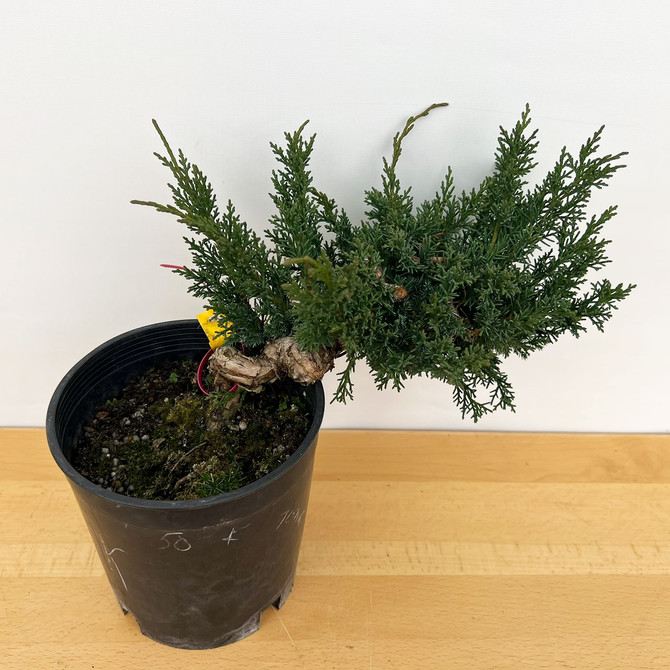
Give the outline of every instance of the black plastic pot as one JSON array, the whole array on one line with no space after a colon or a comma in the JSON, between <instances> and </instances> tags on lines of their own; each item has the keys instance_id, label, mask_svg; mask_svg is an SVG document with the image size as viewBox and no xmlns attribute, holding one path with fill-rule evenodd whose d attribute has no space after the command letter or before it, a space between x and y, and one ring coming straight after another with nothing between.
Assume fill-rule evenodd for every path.
<instances>
[{"instance_id":1,"label":"black plastic pot","mask_svg":"<svg viewBox=\"0 0 670 670\"><path fill-rule=\"evenodd\" d=\"M85 479L70 465L81 427L95 407L117 393L132 378L156 364L177 358L199 360L208 349L208 341L195 320L168 322L140 328L110 340L81 360L64 378L51 398L46 421L47 438L53 457L68 478L122 611L133 613L143 634L164 644L187 649L213 648L240 640L258 629L262 611L271 605L281 607L292 588L307 507L315 449L325 406L321 383L305 388L314 416L310 431L296 452L276 470L256 482L228 494L192 501L155 501L132 498L107 491Z\"/></svg>"}]
</instances>

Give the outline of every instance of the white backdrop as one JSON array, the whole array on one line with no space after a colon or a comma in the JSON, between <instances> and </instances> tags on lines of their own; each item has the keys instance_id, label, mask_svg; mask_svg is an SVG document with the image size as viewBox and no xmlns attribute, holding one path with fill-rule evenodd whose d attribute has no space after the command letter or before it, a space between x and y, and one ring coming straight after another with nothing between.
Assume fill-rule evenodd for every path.
<instances>
[{"instance_id":1,"label":"white backdrop","mask_svg":"<svg viewBox=\"0 0 670 670\"><path fill-rule=\"evenodd\" d=\"M150 322L195 316L201 306L186 294L186 282L158 265L188 260L179 223L128 202L133 198L167 200L166 172L150 154L160 148L149 119L156 117L170 139L209 174L222 200L232 198L242 216L261 232L273 208L268 197L272 159L268 145L309 118L311 131L318 134L312 167L317 184L344 205L353 221L363 217L363 189L379 184L381 156L388 152L391 138L407 117L437 100L452 103L421 123L407 142L400 175L418 197L432 195L449 164L454 167L458 189L472 187L490 170L499 125L511 126L529 101L541 140L540 169L549 170L563 145L575 150L603 122L607 126L603 147L607 151L629 150L628 165L594 201L594 212L616 202L620 213L609 226L611 262L604 276L639 285L601 334L594 331L577 340L568 337L524 362L510 358L505 365L517 393L517 412L493 414L476 425L483 430L668 431L669 230L667 209L670 145L670 8L662 1L417 0L240 2L19 0L4 4L0 24L0 197L2 236L0 315L0 425L41 425L51 392L64 373L83 355L109 337ZM354 403L328 406L325 427L465 429L472 427L451 404L451 388L430 380L413 380L402 393L376 391L364 368L357 371ZM324 383L330 393L337 382L333 373Z\"/></svg>"}]
</instances>

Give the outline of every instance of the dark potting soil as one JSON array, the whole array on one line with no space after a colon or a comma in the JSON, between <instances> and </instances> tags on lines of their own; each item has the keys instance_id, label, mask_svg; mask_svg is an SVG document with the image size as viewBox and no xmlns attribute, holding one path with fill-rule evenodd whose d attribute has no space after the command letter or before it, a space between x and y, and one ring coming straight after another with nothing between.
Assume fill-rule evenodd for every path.
<instances>
[{"instance_id":1,"label":"dark potting soil","mask_svg":"<svg viewBox=\"0 0 670 670\"><path fill-rule=\"evenodd\" d=\"M120 394L95 410L80 434L72 465L86 478L105 489L134 497L158 500L185 500L206 497L234 490L256 480L275 469L293 453L307 434L312 418L303 388L288 380L268 385L261 394L241 392L205 396L197 386L197 363L180 361L160 368L153 368L127 385Z\"/></svg>"}]
</instances>

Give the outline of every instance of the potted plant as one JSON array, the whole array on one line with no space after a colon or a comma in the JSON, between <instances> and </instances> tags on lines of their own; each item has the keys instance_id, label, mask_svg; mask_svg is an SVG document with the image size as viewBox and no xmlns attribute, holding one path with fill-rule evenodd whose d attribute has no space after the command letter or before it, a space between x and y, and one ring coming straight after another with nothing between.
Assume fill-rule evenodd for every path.
<instances>
[{"instance_id":1,"label":"potted plant","mask_svg":"<svg viewBox=\"0 0 670 670\"><path fill-rule=\"evenodd\" d=\"M593 189L601 189L621 165L623 154L598 154L603 127L594 133L574 156L563 148L553 169L532 189L526 184L538 145L528 106L512 130L500 130L494 170L476 189L456 195L450 169L433 198L415 206L410 190L401 186L397 173L403 142L418 121L443 103L412 116L393 139L391 157L384 159L381 184L365 191L366 219L354 226L336 202L313 185L309 164L315 138L304 136L306 124L271 147L280 167L272 173L276 209L264 239L240 219L231 201L220 209L208 179L181 151L175 153L155 121L165 152L156 155L172 175L172 204L132 201L175 216L188 228L192 264L173 270L190 281L189 291L204 302L203 331L195 320L157 324L117 337L85 357L63 380L53 396L46 420L51 453L69 478L121 608L134 614L143 632L164 643L187 648L213 647L240 639L257 629L261 611L271 604L281 605L291 589L305 516L314 451L324 405L321 377L343 358L334 400L346 401L352 397L352 373L358 360L366 360L378 387L400 389L407 378L422 374L449 383L462 414L475 420L499 408L515 409L513 391L501 364L512 353L524 358L568 332L578 336L589 323L600 329L633 287L600 280L585 288L585 279L608 262L602 228L615 214L616 206L589 217L586 210ZM283 452L276 468L256 469L257 479L240 478L234 453L216 485L186 499L139 497L117 477L124 465L103 446L99 459L115 470L97 480L74 467L90 435L98 436L121 394L139 375L152 373L157 364L191 360L191 375L209 398L185 419L185 426L212 427L214 435L250 430L240 415L281 383L303 386L291 408L301 404L310 418L291 449L269 444L268 453ZM218 465L223 458L205 438L187 433L184 440L148 435L112 439L111 451L130 441L140 454L158 453L157 475L181 473L175 485L160 485L178 498L214 476L198 462L184 472L186 456L202 448ZM187 414L165 392L165 379L152 406L160 430ZM286 407L286 395L275 394L276 405ZM167 379L177 382L180 376L172 370Z\"/></svg>"}]
</instances>

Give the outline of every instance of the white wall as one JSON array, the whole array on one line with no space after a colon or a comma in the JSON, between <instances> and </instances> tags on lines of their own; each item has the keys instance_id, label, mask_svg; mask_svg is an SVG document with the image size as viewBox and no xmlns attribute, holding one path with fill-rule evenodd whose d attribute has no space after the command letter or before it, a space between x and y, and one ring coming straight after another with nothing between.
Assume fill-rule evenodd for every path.
<instances>
[{"instance_id":1,"label":"white wall","mask_svg":"<svg viewBox=\"0 0 670 670\"><path fill-rule=\"evenodd\" d=\"M606 123L605 151L629 150L628 166L597 199L596 207L618 202L621 211L610 227L612 261L605 276L640 285L610 323L606 333L566 339L524 362L509 360L506 365L517 392L518 412L494 414L477 425L484 430L668 431L668 427L669 232L667 208L670 144L669 46L670 14L667 3L645 1L419 0L236 2L23 0L4 4L0 26L0 212L2 243L0 314L0 425L42 425L49 396L62 375L95 345L127 329L152 322L194 316L201 307L186 295L184 282L158 264L187 260L178 223L128 202L132 198L166 199L166 173L150 154L159 147L149 120L155 116L171 139L207 172L223 198L232 197L240 213L261 231L271 211L269 174L273 162L267 145L308 118L318 137L313 169L318 184L343 204L355 221L363 215L362 190L379 182L380 160L393 134L409 115L440 99L452 103L422 123L407 143L401 174L418 195L431 195L449 163L455 168L458 187L472 187L491 167L498 125L512 125L528 101L541 134L541 166L549 170L563 143L574 149L602 123ZM359 370L354 404L329 406L326 427L469 429L452 405L450 387L426 380L413 380L402 394L376 391L364 370Z\"/></svg>"}]
</instances>

